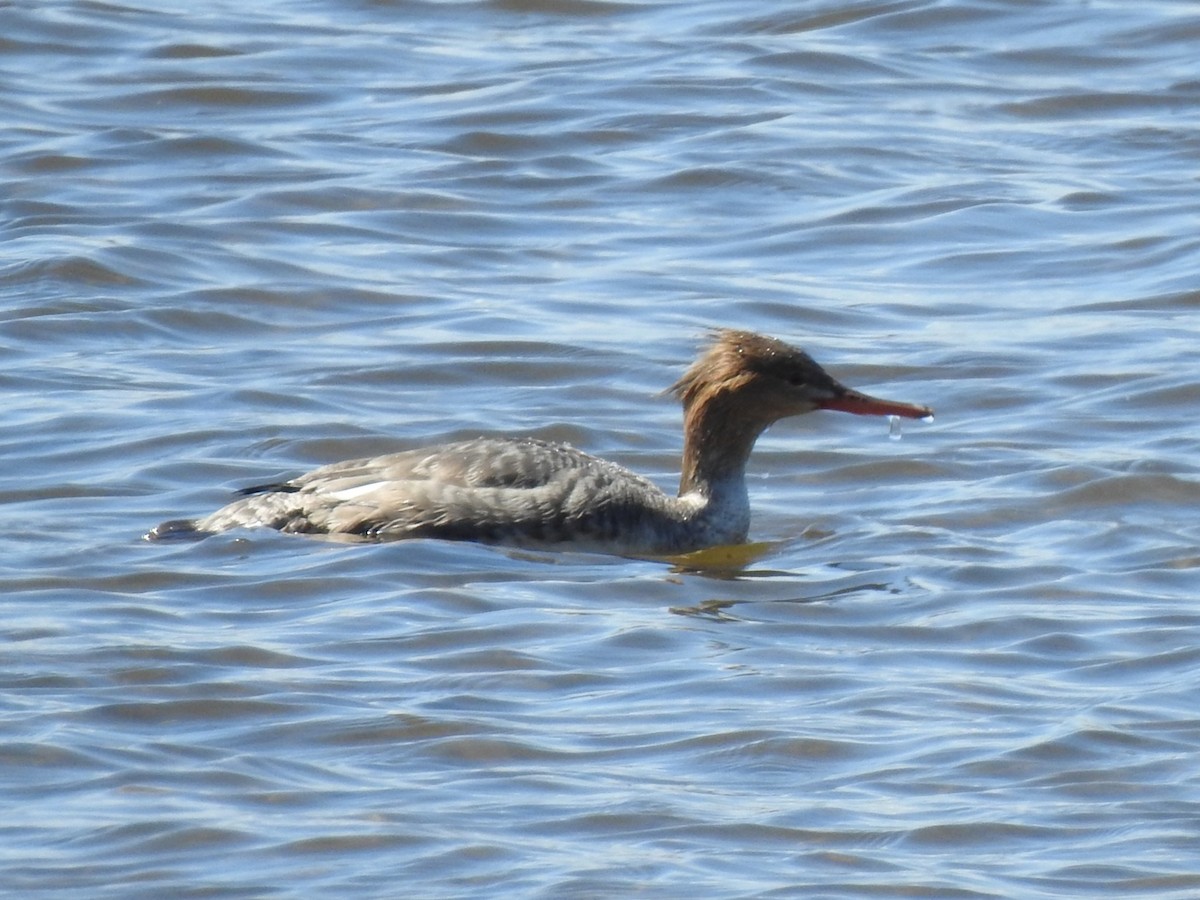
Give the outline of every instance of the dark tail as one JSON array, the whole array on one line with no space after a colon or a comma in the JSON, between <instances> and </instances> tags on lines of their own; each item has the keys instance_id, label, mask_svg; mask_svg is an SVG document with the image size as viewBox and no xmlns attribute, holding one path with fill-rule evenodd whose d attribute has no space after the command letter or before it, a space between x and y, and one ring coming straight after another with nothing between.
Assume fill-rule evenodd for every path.
<instances>
[{"instance_id":1,"label":"dark tail","mask_svg":"<svg viewBox=\"0 0 1200 900\"><path fill-rule=\"evenodd\" d=\"M179 519L164 522L152 529L144 535L143 539L149 541L198 539L206 536L208 532L200 531L195 520Z\"/></svg>"},{"instance_id":2,"label":"dark tail","mask_svg":"<svg viewBox=\"0 0 1200 900\"><path fill-rule=\"evenodd\" d=\"M301 490L298 486L289 482L278 482L252 486L244 488L238 489L236 493L242 496L247 496L265 493L292 493Z\"/></svg>"},{"instance_id":3,"label":"dark tail","mask_svg":"<svg viewBox=\"0 0 1200 900\"><path fill-rule=\"evenodd\" d=\"M163 522L152 529L142 537L146 540L153 541L199 539L215 532L211 530L203 530L198 527L198 520L186 519L176 519ZM237 494L243 496L276 493L293 493L300 490L300 486L287 482L278 482L251 486L238 490ZM254 518L249 521L233 517L216 527L216 531L241 525L254 524ZM239 504L235 502L230 508L236 508ZM210 516L210 520L217 516Z\"/></svg>"}]
</instances>

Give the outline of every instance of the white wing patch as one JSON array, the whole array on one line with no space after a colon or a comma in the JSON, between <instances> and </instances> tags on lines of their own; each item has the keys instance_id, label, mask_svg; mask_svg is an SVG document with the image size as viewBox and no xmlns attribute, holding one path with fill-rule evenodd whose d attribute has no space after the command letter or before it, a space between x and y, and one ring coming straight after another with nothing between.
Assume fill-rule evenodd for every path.
<instances>
[{"instance_id":1,"label":"white wing patch","mask_svg":"<svg viewBox=\"0 0 1200 900\"><path fill-rule=\"evenodd\" d=\"M384 481L379 481L360 485L336 491L331 491L328 495L343 501L352 501L364 496L380 491L387 487L389 483Z\"/></svg>"}]
</instances>

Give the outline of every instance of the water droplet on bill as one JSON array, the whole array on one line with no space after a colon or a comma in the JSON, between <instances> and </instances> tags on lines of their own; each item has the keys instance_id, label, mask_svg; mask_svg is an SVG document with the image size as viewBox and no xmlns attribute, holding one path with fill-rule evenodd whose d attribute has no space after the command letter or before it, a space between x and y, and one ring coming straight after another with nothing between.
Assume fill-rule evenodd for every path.
<instances>
[{"instance_id":1,"label":"water droplet on bill","mask_svg":"<svg viewBox=\"0 0 1200 900\"><path fill-rule=\"evenodd\" d=\"M888 437L892 440L900 440L902 436L902 425L900 417L895 415L891 415L887 417L889 421L889 432Z\"/></svg>"}]
</instances>

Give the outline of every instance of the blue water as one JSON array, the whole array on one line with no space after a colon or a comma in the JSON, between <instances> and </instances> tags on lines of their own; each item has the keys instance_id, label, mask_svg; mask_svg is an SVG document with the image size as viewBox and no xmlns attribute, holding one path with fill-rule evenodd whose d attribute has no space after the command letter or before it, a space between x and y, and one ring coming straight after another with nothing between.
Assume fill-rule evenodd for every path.
<instances>
[{"instance_id":1,"label":"blue water","mask_svg":"<svg viewBox=\"0 0 1200 900\"><path fill-rule=\"evenodd\" d=\"M0 8L0 212L0 461L0 889L17 897L668 897L1193 898L1200 892L1200 525L1198 343L1200 15L1189 2L1013 4L985 0L682 4L588 0L210 3L49 1ZM886 421L822 413L780 423L759 442L750 479L758 557L705 571L587 554L526 552L435 542L356 546L254 532L158 546L139 539L157 521L207 513L241 487L340 459L485 433L534 434L616 459L670 488L678 477L679 411L664 395L711 326L749 327L802 345L847 384L938 410L891 442Z\"/></svg>"}]
</instances>

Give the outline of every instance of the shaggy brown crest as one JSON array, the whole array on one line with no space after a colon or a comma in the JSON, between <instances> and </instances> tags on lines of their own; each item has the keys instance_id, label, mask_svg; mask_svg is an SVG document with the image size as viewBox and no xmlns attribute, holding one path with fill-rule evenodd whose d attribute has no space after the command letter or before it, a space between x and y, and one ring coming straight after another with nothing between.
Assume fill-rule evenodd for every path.
<instances>
[{"instance_id":1,"label":"shaggy brown crest","mask_svg":"<svg viewBox=\"0 0 1200 900\"><path fill-rule=\"evenodd\" d=\"M756 379L781 382L796 388L804 384L835 397L842 388L804 351L777 339L742 330L723 329L711 332L711 344L669 390L689 409L702 399L710 400L718 394L726 392L740 393L750 388Z\"/></svg>"}]
</instances>

